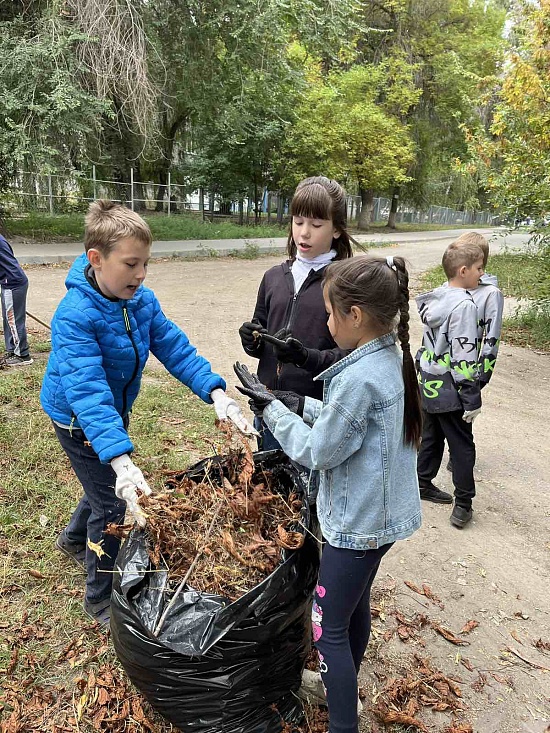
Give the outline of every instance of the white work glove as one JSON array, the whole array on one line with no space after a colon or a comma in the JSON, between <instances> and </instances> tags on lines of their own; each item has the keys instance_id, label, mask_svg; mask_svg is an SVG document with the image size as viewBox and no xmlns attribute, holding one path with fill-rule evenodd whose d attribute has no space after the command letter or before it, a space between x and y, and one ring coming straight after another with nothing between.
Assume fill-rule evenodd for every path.
<instances>
[{"instance_id":1,"label":"white work glove","mask_svg":"<svg viewBox=\"0 0 550 733\"><path fill-rule=\"evenodd\" d=\"M216 388L211 393L210 397L212 398L217 417L221 420L228 419L245 435L253 435L258 436L258 433L246 419L241 409L235 400L227 396L224 390L220 388Z\"/></svg>"},{"instance_id":2,"label":"white work glove","mask_svg":"<svg viewBox=\"0 0 550 733\"><path fill-rule=\"evenodd\" d=\"M138 503L138 490L147 495L151 495L151 490L146 481L141 470L133 463L128 454L124 454L111 460L111 465L117 476L115 487L115 493L118 498L126 502L127 510L134 516L135 520L140 527L144 527L146 522L146 515L140 507Z\"/></svg>"},{"instance_id":3,"label":"white work glove","mask_svg":"<svg viewBox=\"0 0 550 733\"><path fill-rule=\"evenodd\" d=\"M481 407L470 411L465 411L462 417L463 420L467 423L473 423L473 422L478 415L479 415L481 411Z\"/></svg>"}]
</instances>

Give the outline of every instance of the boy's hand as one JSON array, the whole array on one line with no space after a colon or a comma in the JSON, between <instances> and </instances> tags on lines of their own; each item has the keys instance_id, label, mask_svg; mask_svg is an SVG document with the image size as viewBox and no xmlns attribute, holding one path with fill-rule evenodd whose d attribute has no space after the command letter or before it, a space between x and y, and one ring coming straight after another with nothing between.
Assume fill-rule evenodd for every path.
<instances>
[{"instance_id":1,"label":"boy's hand","mask_svg":"<svg viewBox=\"0 0 550 733\"><path fill-rule=\"evenodd\" d=\"M262 334L262 340L272 345L278 360L283 363L291 363L299 367L304 365L308 356L308 351L298 339L293 338L287 329L282 329L272 336L267 333Z\"/></svg>"},{"instance_id":2,"label":"boy's hand","mask_svg":"<svg viewBox=\"0 0 550 733\"><path fill-rule=\"evenodd\" d=\"M126 502L128 511L133 515L137 523L140 527L144 527L146 522L146 515L140 507L138 503L138 490L145 495L150 495L151 491L140 469L135 465L126 453L111 460L111 465L117 476L115 487L115 493L118 498Z\"/></svg>"},{"instance_id":3,"label":"boy's hand","mask_svg":"<svg viewBox=\"0 0 550 733\"><path fill-rule=\"evenodd\" d=\"M462 417L463 420L468 423L473 423L476 417L480 414L481 410L481 408L477 408L477 409L469 411L465 411Z\"/></svg>"},{"instance_id":4,"label":"boy's hand","mask_svg":"<svg viewBox=\"0 0 550 733\"><path fill-rule=\"evenodd\" d=\"M212 391L211 396L217 416L220 420L229 419L243 434L259 436L258 432L254 428L246 419L241 409L235 400L227 396L223 389L217 388Z\"/></svg>"}]
</instances>

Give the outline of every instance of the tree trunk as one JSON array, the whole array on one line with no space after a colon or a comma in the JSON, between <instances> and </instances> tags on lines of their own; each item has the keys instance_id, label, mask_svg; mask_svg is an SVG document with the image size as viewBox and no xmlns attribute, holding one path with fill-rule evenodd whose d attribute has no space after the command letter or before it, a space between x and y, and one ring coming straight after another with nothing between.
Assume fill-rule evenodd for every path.
<instances>
[{"instance_id":1,"label":"tree trunk","mask_svg":"<svg viewBox=\"0 0 550 733\"><path fill-rule=\"evenodd\" d=\"M168 123L167 114L165 112L163 122L163 134L159 136L159 143L162 143L162 152L163 156L157 170L157 176L158 185L155 197L157 201L155 210L161 213L164 209L164 198L167 193L168 172L172 164L175 139L177 133L186 120L186 115L182 115L176 118L170 125Z\"/></svg>"},{"instance_id":2,"label":"tree trunk","mask_svg":"<svg viewBox=\"0 0 550 733\"><path fill-rule=\"evenodd\" d=\"M215 195L213 191L210 191L209 196L209 201L210 221L213 222L214 220L214 215L215 199Z\"/></svg>"},{"instance_id":3,"label":"tree trunk","mask_svg":"<svg viewBox=\"0 0 550 733\"><path fill-rule=\"evenodd\" d=\"M284 204L284 200L281 190L277 194L277 224L281 226L283 222Z\"/></svg>"},{"instance_id":4,"label":"tree trunk","mask_svg":"<svg viewBox=\"0 0 550 733\"><path fill-rule=\"evenodd\" d=\"M399 202L399 197L400 187L396 186L393 191L391 203L390 211L387 224L387 228L391 229L395 229L396 225L396 218L398 210Z\"/></svg>"},{"instance_id":5,"label":"tree trunk","mask_svg":"<svg viewBox=\"0 0 550 733\"><path fill-rule=\"evenodd\" d=\"M372 221L374 201L374 190L371 188L366 189L360 187L361 205L361 209L358 221L358 229L363 230L368 229Z\"/></svg>"},{"instance_id":6,"label":"tree trunk","mask_svg":"<svg viewBox=\"0 0 550 733\"><path fill-rule=\"evenodd\" d=\"M199 210L201 214L201 215L203 222L205 218L204 215L204 189L201 187L199 190Z\"/></svg>"},{"instance_id":7,"label":"tree trunk","mask_svg":"<svg viewBox=\"0 0 550 733\"><path fill-rule=\"evenodd\" d=\"M244 222L244 200L240 198L238 206L239 218L239 225L243 226Z\"/></svg>"}]
</instances>

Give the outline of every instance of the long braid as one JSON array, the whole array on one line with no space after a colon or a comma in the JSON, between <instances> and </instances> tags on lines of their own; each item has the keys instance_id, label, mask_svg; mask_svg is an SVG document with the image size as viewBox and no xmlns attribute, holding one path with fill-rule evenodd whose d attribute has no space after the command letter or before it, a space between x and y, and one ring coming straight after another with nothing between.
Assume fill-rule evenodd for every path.
<instances>
[{"instance_id":1,"label":"long braid","mask_svg":"<svg viewBox=\"0 0 550 733\"><path fill-rule=\"evenodd\" d=\"M419 447L422 432L422 420L421 399L414 361L411 352L410 345L409 322L410 318L409 307L409 278L404 259L394 256L393 261L396 271L400 294L400 317L397 329L397 333L403 353L403 374L405 389L405 412L404 416L406 441Z\"/></svg>"}]
</instances>

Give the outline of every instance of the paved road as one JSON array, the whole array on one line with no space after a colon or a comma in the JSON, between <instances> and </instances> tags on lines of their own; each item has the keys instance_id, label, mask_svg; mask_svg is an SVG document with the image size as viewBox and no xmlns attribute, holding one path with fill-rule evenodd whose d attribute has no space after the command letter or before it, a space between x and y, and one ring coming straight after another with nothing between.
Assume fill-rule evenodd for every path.
<instances>
[{"instance_id":1,"label":"paved road","mask_svg":"<svg viewBox=\"0 0 550 733\"><path fill-rule=\"evenodd\" d=\"M179 257L192 257L209 256L212 251L221 256L244 250L248 246L256 246L261 254L280 254L286 252L286 238L261 238L210 240L164 241L153 241L152 254L154 258ZM21 241L13 242L14 253L22 264L41 264L71 262L85 250L82 242L49 242L45 243ZM358 235L357 239L363 243L373 245L380 242L397 244L436 243L439 252L442 248L442 242L450 242L466 231L465 229L421 232L380 233L365 235ZM524 241L527 236L522 234L503 237L504 229L478 229L481 234L492 237L495 243L494 251L498 251L503 241Z\"/></svg>"}]
</instances>

